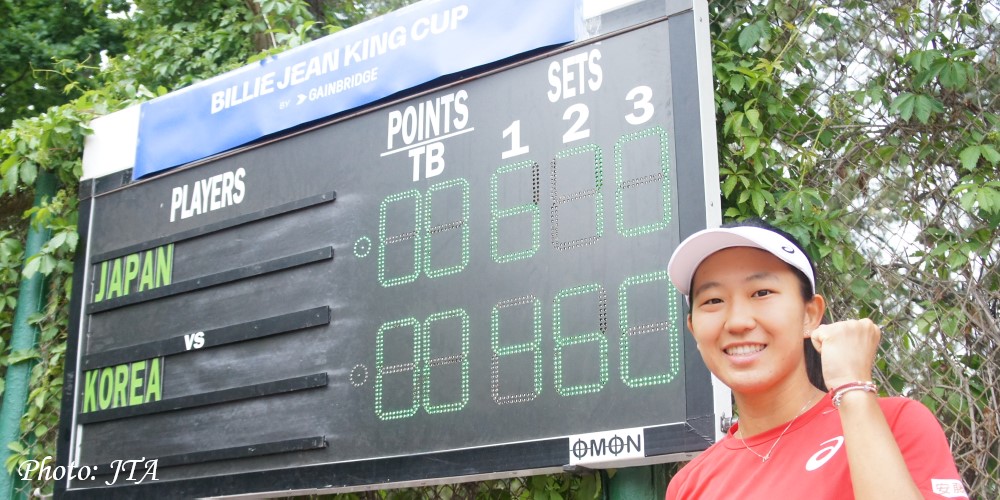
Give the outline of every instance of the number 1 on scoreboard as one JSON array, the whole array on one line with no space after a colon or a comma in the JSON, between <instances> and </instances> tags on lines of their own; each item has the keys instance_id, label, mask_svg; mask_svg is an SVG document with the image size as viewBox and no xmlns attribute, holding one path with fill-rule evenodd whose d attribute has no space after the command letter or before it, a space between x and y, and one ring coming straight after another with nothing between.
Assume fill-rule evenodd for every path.
<instances>
[{"instance_id":1,"label":"number 1 on scoreboard","mask_svg":"<svg viewBox=\"0 0 1000 500\"><path fill-rule=\"evenodd\" d=\"M511 141L511 148L501 153L501 158L506 159L523 154L529 153L529 146L521 144L520 124L520 120L516 120L511 123L511 125L503 131L503 137L506 138L510 137Z\"/></svg>"}]
</instances>

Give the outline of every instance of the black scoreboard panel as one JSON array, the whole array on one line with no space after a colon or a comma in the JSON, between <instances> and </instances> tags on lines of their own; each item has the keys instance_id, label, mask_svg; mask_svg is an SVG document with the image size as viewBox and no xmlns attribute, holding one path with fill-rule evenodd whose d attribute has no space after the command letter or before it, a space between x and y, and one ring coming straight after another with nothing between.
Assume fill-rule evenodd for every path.
<instances>
[{"instance_id":1,"label":"black scoreboard panel","mask_svg":"<svg viewBox=\"0 0 1000 500\"><path fill-rule=\"evenodd\" d=\"M694 56L671 45L691 36L691 12L548 53L508 68L365 111L309 130L131 185L112 176L85 185L95 194L82 202L87 255L76 276L84 281L73 378L67 389L72 415L69 449L77 467L92 467L90 477L68 482L67 494L105 497L116 494L219 495L291 489L332 488L558 467L570 463L570 435L644 427L647 457L705 449L712 440L711 388L708 374L684 332L683 300L668 282L665 265L679 238L704 222L705 208ZM156 481L107 483L123 460L157 459Z\"/></svg>"}]
</instances>

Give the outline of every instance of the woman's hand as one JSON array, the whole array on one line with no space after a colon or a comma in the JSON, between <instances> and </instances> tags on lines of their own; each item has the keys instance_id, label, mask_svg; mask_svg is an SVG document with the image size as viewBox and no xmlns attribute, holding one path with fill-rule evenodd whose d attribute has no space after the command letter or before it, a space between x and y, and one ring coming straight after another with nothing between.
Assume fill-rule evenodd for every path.
<instances>
[{"instance_id":1,"label":"woman's hand","mask_svg":"<svg viewBox=\"0 0 1000 500\"><path fill-rule=\"evenodd\" d=\"M838 408L841 419L854 496L858 499L920 499L924 497L917 487L877 398L865 391L849 391ZM813 344L822 355L822 368L827 387L834 388L847 383L871 380L873 363L881 337L880 328L868 318L821 325L810 335Z\"/></svg>"},{"instance_id":2,"label":"woman's hand","mask_svg":"<svg viewBox=\"0 0 1000 500\"><path fill-rule=\"evenodd\" d=\"M827 387L832 389L846 383L858 381L868 381L872 379L872 370L881 335L880 329L871 319L866 319L841 321L831 324L818 326L810 335L813 344L822 355L822 370Z\"/></svg>"}]
</instances>

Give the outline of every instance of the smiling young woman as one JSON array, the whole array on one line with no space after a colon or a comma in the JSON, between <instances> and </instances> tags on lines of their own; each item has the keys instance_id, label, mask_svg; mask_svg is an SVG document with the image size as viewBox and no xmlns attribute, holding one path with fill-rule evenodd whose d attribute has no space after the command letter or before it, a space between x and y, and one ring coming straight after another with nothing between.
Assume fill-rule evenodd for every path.
<instances>
[{"instance_id":1,"label":"smiling young woman","mask_svg":"<svg viewBox=\"0 0 1000 500\"><path fill-rule=\"evenodd\" d=\"M721 498L762 499L787 498L834 499L967 498L944 434L932 413L919 402L899 397L879 397L871 373L881 334L879 327L867 319L853 319L824 325L825 299L816 293L815 268L799 243L789 235L756 219L694 234L679 245L667 266L672 282L689 300L688 326L708 369L732 390L740 418L724 438L686 465L670 482L666 499Z\"/></svg>"}]
</instances>

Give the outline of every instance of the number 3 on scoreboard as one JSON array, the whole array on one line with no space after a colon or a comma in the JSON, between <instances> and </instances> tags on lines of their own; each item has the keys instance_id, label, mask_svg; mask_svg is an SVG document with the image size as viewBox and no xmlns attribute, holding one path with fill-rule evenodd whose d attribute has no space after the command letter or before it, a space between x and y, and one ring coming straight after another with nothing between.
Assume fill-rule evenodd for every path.
<instances>
[{"instance_id":1,"label":"number 3 on scoreboard","mask_svg":"<svg viewBox=\"0 0 1000 500\"><path fill-rule=\"evenodd\" d=\"M632 125L640 125L651 119L654 112L654 108L651 103L652 95L652 89L648 86L642 85L634 88L629 91L626 96L626 100L633 102L634 112L627 114L625 118L628 123Z\"/></svg>"}]
</instances>

